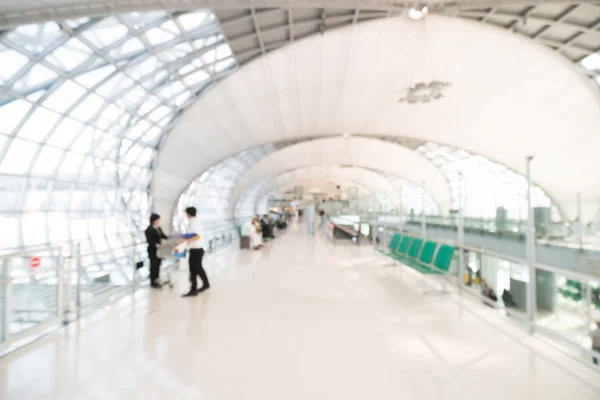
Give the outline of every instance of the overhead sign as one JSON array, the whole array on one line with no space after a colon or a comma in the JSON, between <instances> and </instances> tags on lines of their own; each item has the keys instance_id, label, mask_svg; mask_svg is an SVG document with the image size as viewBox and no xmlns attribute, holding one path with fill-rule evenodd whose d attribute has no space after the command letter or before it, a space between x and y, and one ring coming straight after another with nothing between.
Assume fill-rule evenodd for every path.
<instances>
[{"instance_id":1,"label":"overhead sign","mask_svg":"<svg viewBox=\"0 0 600 400\"><path fill-rule=\"evenodd\" d=\"M29 265L31 268L35 268L40 266L41 262L41 261L40 257L31 257L29 261Z\"/></svg>"}]
</instances>

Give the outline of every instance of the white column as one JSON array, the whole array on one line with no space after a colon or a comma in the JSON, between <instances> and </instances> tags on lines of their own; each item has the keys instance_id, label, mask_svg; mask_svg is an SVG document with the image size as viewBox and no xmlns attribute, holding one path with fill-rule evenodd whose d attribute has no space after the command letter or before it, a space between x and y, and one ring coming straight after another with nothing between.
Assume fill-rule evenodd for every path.
<instances>
[{"instance_id":1,"label":"white column","mask_svg":"<svg viewBox=\"0 0 600 400\"><path fill-rule=\"evenodd\" d=\"M399 198L400 200L398 213L400 218L398 219L400 220L399 225L399 231L402 232L404 220L404 211L403 194L403 190L401 187L399 190Z\"/></svg>"},{"instance_id":2,"label":"white column","mask_svg":"<svg viewBox=\"0 0 600 400\"><path fill-rule=\"evenodd\" d=\"M528 156L526 159L526 168L528 188L527 189L527 203L528 207L527 214L526 245L526 251L529 274L529 280L527 286L527 313L530 324L530 332L533 333L534 329L536 306L536 281L535 258L535 241L534 218L532 202L532 189L531 162L534 156Z\"/></svg>"},{"instance_id":3,"label":"white column","mask_svg":"<svg viewBox=\"0 0 600 400\"><path fill-rule=\"evenodd\" d=\"M314 233L314 225L315 209L314 204L308 204L304 209L304 217L307 229L307 234L309 235L313 235Z\"/></svg>"},{"instance_id":4,"label":"white column","mask_svg":"<svg viewBox=\"0 0 600 400\"><path fill-rule=\"evenodd\" d=\"M459 172L459 186L458 201L457 240L459 247L458 274L458 284L459 288L462 287L462 281L465 268L464 251L462 247L464 244L464 231L463 208L463 180L462 172Z\"/></svg>"},{"instance_id":5,"label":"white column","mask_svg":"<svg viewBox=\"0 0 600 400\"><path fill-rule=\"evenodd\" d=\"M582 204L581 193L577 193L577 215L579 228L578 232L578 236L579 250L583 249L583 243L584 225L582 217Z\"/></svg>"},{"instance_id":6,"label":"white column","mask_svg":"<svg viewBox=\"0 0 600 400\"><path fill-rule=\"evenodd\" d=\"M424 239L427 235L426 226L426 216L425 207L426 203L425 188L425 182L423 182L422 187L422 211L421 230L421 234Z\"/></svg>"}]
</instances>

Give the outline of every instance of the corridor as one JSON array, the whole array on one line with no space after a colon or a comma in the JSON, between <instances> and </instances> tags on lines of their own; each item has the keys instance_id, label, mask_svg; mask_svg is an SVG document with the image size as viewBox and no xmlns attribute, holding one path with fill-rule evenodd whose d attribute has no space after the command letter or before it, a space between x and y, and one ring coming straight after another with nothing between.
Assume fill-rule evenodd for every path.
<instances>
[{"instance_id":1,"label":"corridor","mask_svg":"<svg viewBox=\"0 0 600 400\"><path fill-rule=\"evenodd\" d=\"M159 291L139 290L135 302L128 298L0 360L0 399L12 400L213 399L284 400L307 399L336 399L501 400L564 399L597 400L600 396L596 373L507 323L494 313L470 299L461 299L453 295L422 294L427 288L422 279L402 268L385 266L386 261L368 246L360 247L340 241L335 244L323 236L308 237L302 229L294 225L259 252L243 251L230 247L208 256L205 263L212 280L212 290L196 298L180 298L187 287L185 271L176 272L176 288Z\"/></svg>"}]
</instances>

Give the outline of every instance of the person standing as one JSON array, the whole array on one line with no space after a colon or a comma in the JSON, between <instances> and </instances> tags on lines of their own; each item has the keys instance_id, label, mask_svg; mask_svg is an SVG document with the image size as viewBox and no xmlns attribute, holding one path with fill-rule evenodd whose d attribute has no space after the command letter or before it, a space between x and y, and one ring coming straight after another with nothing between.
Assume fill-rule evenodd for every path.
<instances>
[{"instance_id":1,"label":"person standing","mask_svg":"<svg viewBox=\"0 0 600 400\"><path fill-rule=\"evenodd\" d=\"M208 290L210 286L207 276L202 264L204 253L204 230L200 221L198 221L196 217L197 211L195 207L189 207L184 210L189 221L189 233L196 234L192 237L183 240L188 243L189 253L189 266L191 287L189 292L183 295L183 297L190 297L195 296L199 293ZM203 286L199 289L197 287L197 276L199 276L203 282Z\"/></svg>"},{"instance_id":2,"label":"person standing","mask_svg":"<svg viewBox=\"0 0 600 400\"><path fill-rule=\"evenodd\" d=\"M151 287L158 289L162 287L158 280L159 280L161 260L157 254L157 250L161 243L161 239L168 239L160 227L160 215L153 213L150 217L150 224L145 231L145 235L148 245L147 251L150 262L150 275Z\"/></svg>"},{"instance_id":3,"label":"person standing","mask_svg":"<svg viewBox=\"0 0 600 400\"><path fill-rule=\"evenodd\" d=\"M594 331L590 332L590 336L592 340L592 350L600 353L600 321L596 321L596 328ZM597 356L592 358L594 364L598 366L598 360Z\"/></svg>"}]
</instances>

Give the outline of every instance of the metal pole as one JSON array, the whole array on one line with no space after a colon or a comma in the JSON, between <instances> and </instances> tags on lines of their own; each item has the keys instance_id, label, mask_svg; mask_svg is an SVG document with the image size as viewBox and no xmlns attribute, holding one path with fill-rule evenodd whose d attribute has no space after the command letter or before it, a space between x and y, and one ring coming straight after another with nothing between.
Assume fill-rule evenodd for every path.
<instances>
[{"instance_id":1,"label":"metal pole","mask_svg":"<svg viewBox=\"0 0 600 400\"><path fill-rule=\"evenodd\" d=\"M402 232L404 220L404 209L403 192L402 187L400 187L399 192L400 203L399 210L399 231Z\"/></svg>"},{"instance_id":2,"label":"metal pole","mask_svg":"<svg viewBox=\"0 0 600 400\"><path fill-rule=\"evenodd\" d=\"M66 325L68 321L65 313L65 309L64 282L65 278L63 261L62 250L58 250L57 267L57 313L57 317Z\"/></svg>"},{"instance_id":3,"label":"metal pole","mask_svg":"<svg viewBox=\"0 0 600 400\"><path fill-rule=\"evenodd\" d=\"M585 288L585 294L586 302L585 300L586 308L586 317L587 326L588 330L592 325L593 321L594 306L592 302L592 293L593 287L588 283L583 285L584 290Z\"/></svg>"},{"instance_id":4,"label":"metal pole","mask_svg":"<svg viewBox=\"0 0 600 400\"><path fill-rule=\"evenodd\" d=\"M81 315L81 284L82 276L83 270L82 272L81 256L80 243L77 243L75 250L75 260L77 272L76 295L76 301L77 319L80 319Z\"/></svg>"},{"instance_id":5,"label":"metal pole","mask_svg":"<svg viewBox=\"0 0 600 400\"><path fill-rule=\"evenodd\" d=\"M579 245L579 249L582 250L583 248L583 235L584 225L582 217L582 204L581 193L577 193L577 216L579 224L578 241Z\"/></svg>"},{"instance_id":6,"label":"metal pole","mask_svg":"<svg viewBox=\"0 0 600 400\"><path fill-rule=\"evenodd\" d=\"M132 276L131 285L133 299L136 289L136 283L137 269L135 261L135 246L132 241L131 261L132 271Z\"/></svg>"},{"instance_id":7,"label":"metal pole","mask_svg":"<svg viewBox=\"0 0 600 400\"><path fill-rule=\"evenodd\" d=\"M4 281L5 279L4 306L3 315L2 337L3 341L7 342L10 335L10 329L12 306L12 282L11 275L12 263L12 259L9 257L6 259Z\"/></svg>"},{"instance_id":8,"label":"metal pole","mask_svg":"<svg viewBox=\"0 0 600 400\"><path fill-rule=\"evenodd\" d=\"M423 238L425 238L427 234L426 229L426 218L425 205L426 201L425 192L425 181L423 181L422 188L422 213L421 230L421 234Z\"/></svg>"},{"instance_id":9,"label":"metal pole","mask_svg":"<svg viewBox=\"0 0 600 400\"><path fill-rule=\"evenodd\" d=\"M464 231L463 208L463 180L462 172L459 172L459 182L458 205L458 210L457 233L457 237L459 248L458 271L458 285L459 289L462 288L462 281L465 268L464 267L465 260L464 259Z\"/></svg>"},{"instance_id":10,"label":"metal pole","mask_svg":"<svg viewBox=\"0 0 600 400\"><path fill-rule=\"evenodd\" d=\"M527 216L526 245L526 251L529 274L529 280L527 286L527 313L530 326L530 333L534 333L536 306L536 283L535 256L535 242L534 219L532 201L532 189L531 162L534 156L528 156L526 159L527 195L527 207L528 205Z\"/></svg>"}]
</instances>

